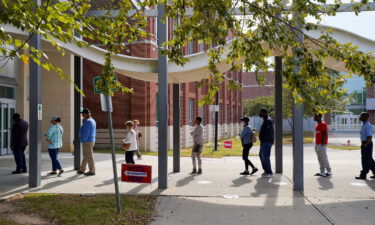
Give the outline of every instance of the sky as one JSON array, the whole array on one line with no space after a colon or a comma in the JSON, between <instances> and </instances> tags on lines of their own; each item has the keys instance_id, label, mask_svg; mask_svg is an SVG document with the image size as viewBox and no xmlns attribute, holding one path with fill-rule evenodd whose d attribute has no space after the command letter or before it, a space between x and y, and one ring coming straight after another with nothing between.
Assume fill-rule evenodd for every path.
<instances>
[{"instance_id":1,"label":"sky","mask_svg":"<svg viewBox=\"0 0 375 225\"><path fill-rule=\"evenodd\" d=\"M339 13L334 17L324 17L322 24L327 25L345 30L354 33L371 40L375 40L375 11L368 12L362 12L357 16L353 13ZM347 82L344 86L347 90L349 94L355 91L361 91L365 86L365 82L363 78L354 75L352 78L348 78Z\"/></svg>"},{"instance_id":2,"label":"sky","mask_svg":"<svg viewBox=\"0 0 375 225\"><path fill-rule=\"evenodd\" d=\"M325 17L323 19L322 24L327 25L345 30L375 41L375 11L371 11L367 12L362 12L357 16L353 13L347 13L349 12L341 13L337 13L337 16Z\"/></svg>"}]
</instances>

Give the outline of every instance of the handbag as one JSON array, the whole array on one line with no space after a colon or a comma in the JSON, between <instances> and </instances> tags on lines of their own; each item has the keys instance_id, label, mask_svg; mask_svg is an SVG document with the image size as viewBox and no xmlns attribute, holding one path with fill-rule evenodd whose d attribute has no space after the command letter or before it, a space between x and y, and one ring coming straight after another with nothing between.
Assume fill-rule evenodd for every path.
<instances>
[{"instance_id":1,"label":"handbag","mask_svg":"<svg viewBox=\"0 0 375 225\"><path fill-rule=\"evenodd\" d=\"M253 143L257 142L256 132L254 131L252 131L252 133L251 138Z\"/></svg>"}]
</instances>

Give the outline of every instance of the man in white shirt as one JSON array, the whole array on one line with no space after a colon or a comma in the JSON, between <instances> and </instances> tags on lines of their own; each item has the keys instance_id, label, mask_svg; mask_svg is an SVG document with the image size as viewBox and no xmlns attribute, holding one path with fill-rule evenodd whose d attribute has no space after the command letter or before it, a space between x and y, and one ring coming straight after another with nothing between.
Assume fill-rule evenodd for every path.
<instances>
[{"instance_id":1,"label":"man in white shirt","mask_svg":"<svg viewBox=\"0 0 375 225\"><path fill-rule=\"evenodd\" d=\"M132 128L134 128L134 124L133 121L127 121L125 124L127 133L125 139L123 139L123 143L126 150L125 153L125 160L127 164L135 164L134 159L134 154L137 150L138 149L137 138L137 134L135 130Z\"/></svg>"}]
</instances>

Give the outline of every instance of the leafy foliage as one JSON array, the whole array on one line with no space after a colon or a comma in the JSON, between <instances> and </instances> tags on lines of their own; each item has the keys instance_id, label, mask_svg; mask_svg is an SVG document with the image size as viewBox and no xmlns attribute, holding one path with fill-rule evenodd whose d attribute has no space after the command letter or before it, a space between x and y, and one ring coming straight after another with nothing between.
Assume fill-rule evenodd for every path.
<instances>
[{"instance_id":1,"label":"leafy foliage","mask_svg":"<svg viewBox=\"0 0 375 225\"><path fill-rule=\"evenodd\" d=\"M322 30L320 39L316 40L306 34L306 31L318 29L316 23L308 22L308 17L320 22L324 15L333 16L338 12L341 1L335 1L335 5L323 9L322 4L327 4L327 0L321 0L314 2L307 0L298 0L289 5L285 1L241 0L236 1L226 0L170 0L167 7L167 16L171 18L180 18L180 23L175 29L173 38L166 43L168 47L164 52L176 63L183 65L187 61L183 56L182 46L186 45L186 39L199 42L203 41L210 46L217 46L208 50L210 75L210 91L205 101L212 100L213 94L220 86L224 78L217 68L215 64L223 59L225 46L228 45L229 51L225 59L232 65L232 69L239 69L242 65L246 68L255 68L255 72L268 71L271 66L266 59L276 53L284 58L284 75L286 86L290 91L294 99L298 102L314 106L317 112L327 111L326 105L320 99L330 102L340 98L345 92L341 87L343 83L343 75L337 74L332 77L329 70L324 64L329 60L335 60L344 62L347 69L352 72L364 77L369 82L375 71L375 63L370 53L365 53L358 51L357 47L351 44L341 44L332 37L331 30ZM357 14L361 6L367 3L367 0L360 3L354 3L353 8ZM244 16L236 16L231 13L237 7ZM184 16L189 8L193 8L192 16ZM234 37L231 43L227 44L228 37ZM296 66L300 67L299 71L295 71Z\"/></svg>"},{"instance_id":2,"label":"leafy foliage","mask_svg":"<svg viewBox=\"0 0 375 225\"><path fill-rule=\"evenodd\" d=\"M264 96L253 99L249 99L244 101L244 115L251 116L258 116L260 108L265 108L268 110L271 117L274 117L275 112L274 103L275 98L274 94L269 96ZM344 95L338 99L335 99L335 101L331 102L324 99L320 99L320 103L327 111L325 112L330 112L334 111L337 112L341 112L345 111L345 107L348 102ZM285 119L292 118L293 114L293 105L294 103L291 92L287 89L283 89L282 105L282 109L283 115L281 116ZM304 106L304 113L305 117L313 116L316 112L316 108L314 104L310 104L309 105L307 101L303 102Z\"/></svg>"},{"instance_id":3,"label":"leafy foliage","mask_svg":"<svg viewBox=\"0 0 375 225\"><path fill-rule=\"evenodd\" d=\"M61 69L50 63L47 52L29 46L28 41L32 35L40 34L44 39L49 41L63 55L64 51L59 44L70 42L82 47L92 44L96 44L105 48L108 52L105 58L105 64L100 75L99 87L104 94L113 95L112 89L124 92L133 92L114 79L115 75L112 63L112 56L121 52L125 44L146 36L147 19L144 12L146 8L153 8L160 4L166 4L166 18L178 19L173 36L165 45L162 52L179 65L185 64L187 60L184 56L183 49L187 40L201 42L212 47L207 50L209 57L208 66L210 71L209 80L209 92L201 103L212 102L214 96L225 79L224 74L220 73L216 65L225 58L232 66L231 70L237 70L242 68L254 68L257 72L266 71L273 66L266 61L270 56L276 53L284 58L284 75L286 86L295 100L306 105L315 106L315 111L322 112L328 110L322 99L331 103L345 94L341 87L343 83L343 75L339 74L332 76L324 64L330 60L342 61L348 70L364 77L369 82L375 71L375 63L370 53L359 52L357 47L349 43L343 44L336 41L331 34L331 30L322 30L319 40L314 39L307 35L306 31L318 29L316 23L309 22L308 18L312 18L319 23L323 15L333 16L337 13L342 2L338 0L331 7L323 7L327 0L312 1L308 0L298 0L289 5L286 1L242 0L151 0L139 1L138 7L134 6L131 0L107 0L99 7L93 7L100 1L78 0L61 1L49 0L42 1L41 5L37 5L34 0L0 0L0 24L4 23L31 34L26 40L6 33L1 25L0 30L0 52L3 56L2 62L18 56L26 64L29 59L46 69L54 71L62 78L72 82ZM88 13L90 9L105 9L105 14L95 18ZM353 9L357 15L361 7L369 1L364 0L353 5ZM237 7L243 15L241 16L231 14ZM185 16L188 9L192 10L192 15ZM227 45L230 51L224 50ZM234 39L227 44L229 38ZM232 83L231 87L239 87ZM15 49L7 48L14 45ZM297 65L300 71L295 71ZM258 80L262 82L261 75ZM129 12L136 9L134 13Z\"/></svg>"}]
</instances>

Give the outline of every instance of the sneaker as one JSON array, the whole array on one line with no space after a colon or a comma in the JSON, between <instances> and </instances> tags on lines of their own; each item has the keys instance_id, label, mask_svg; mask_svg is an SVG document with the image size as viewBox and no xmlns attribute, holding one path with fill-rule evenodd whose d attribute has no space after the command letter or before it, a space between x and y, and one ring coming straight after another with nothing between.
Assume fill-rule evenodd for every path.
<instances>
[{"instance_id":1,"label":"sneaker","mask_svg":"<svg viewBox=\"0 0 375 225\"><path fill-rule=\"evenodd\" d=\"M251 175L255 174L258 170L257 168L253 168L251 173L249 174Z\"/></svg>"},{"instance_id":2,"label":"sneaker","mask_svg":"<svg viewBox=\"0 0 375 225\"><path fill-rule=\"evenodd\" d=\"M265 178L271 178L275 176L272 174L266 174L262 176Z\"/></svg>"},{"instance_id":3,"label":"sneaker","mask_svg":"<svg viewBox=\"0 0 375 225\"><path fill-rule=\"evenodd\" d=\"M330 172L327 172L326 175L328 177L332 176L334 174Z\"/></svg>"},{"instance_id":4,"label":"sneaker","mask_svg":"<svg viewBox=\"0 0 375 225\"><path fill-rule=\"evenodd\" d=\"M60 170L58 174L59 177L63 172L64 174L64 170Z\"/></svg>"},{"instance_id":5,"label":"sneaker","mask_svg":"<svg viewBox=\"0 0 375 225\"><path fill-rule=\"evenodd\" d=\"M21 173L27 173L27 169L23 170L21 170Z\"/></svg>"},{"instance_id":6,"label":"sneaker","mask_svg":"<svg viewBox=\"0 0 375 225\"><path fill-rule=\"evenodd\" d=\"M88 172L83 175L90 176L94 176L96 174L92 172Z\"/></svg>"},{"instance_id":7,"label":"sneaker","mask_svg":"<svg viewBox=\"0 0 375 225\"><path fill-rule=\"evenodd\" d=\"M196 168L195 170L194 168L191 173L188 174L192 175L197 173L197 172Z\"/></svg>"},{"instance_id":8,"label":"sneaker","mask_svg":"<svg viewBox=\"0 0 375 225\"><path fill-rule=\"evenodd\" d=\"M85 174L85 173L79 170L77 170L76 173L80 175L81 174Z\"/></svg>"},{"instance_id":9,"label":"sneaker","mask_svg":"<svg viewBox=\"0 0 375 225\"><path fill-rule=\"evenodd\" d=\"M16 170L11 173L13 174L21 174L23 172L20 170Z\"/></svg>"},{"instance_id":10,"label":"sneaker","mask_svg":"<svg viewBox=\"0 0 375 225\"><path fill-rule=\"evenodd\" d=\"M202 169L198 169L198 170L197 174L200 175L202 174Z\"/></svg>"},{"instance_id":11,"label":"sneaker","mask_svg":"<svg viewBox=\"0 0 375 225\"><path fill-rule=\"evenodd\" d=\"M56 171L52 171L52 172L47 173L47 175L56 175L58 173Z\"/></svg>"},{"instance_id":12,"label":"sneaker","mask_svg":"<svg viewBox=\"0 0 375 225\"><path fill-rule=\"evenodd\" d=\"M360 175L360 176L355 177L355 179L360 180L366 180L366 176L364 176Z\"/></svg>"},{"instance_id":13,"label":"sneaker","mask_svg":"<svg viewBox=\"0 0 375 225\"><path fill-rule=\"evenodd\" d=\"M243 171L245 172L240 173L240 175L247 175L251 174L247 171Z\"/></svg>"},{"instance_id":14,"label":"sneaker","mask_svg":"<svg viewBox=\"0 0 375 225\"><path fill-rule=\"evenodd\" d=\"M321 173L317 173L313 176L318 176L325 177L328 175L325 173L323 173L319 172Z\"/></svg>"}]
</instances>

